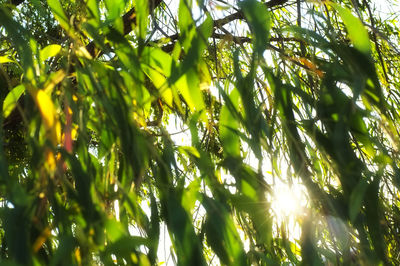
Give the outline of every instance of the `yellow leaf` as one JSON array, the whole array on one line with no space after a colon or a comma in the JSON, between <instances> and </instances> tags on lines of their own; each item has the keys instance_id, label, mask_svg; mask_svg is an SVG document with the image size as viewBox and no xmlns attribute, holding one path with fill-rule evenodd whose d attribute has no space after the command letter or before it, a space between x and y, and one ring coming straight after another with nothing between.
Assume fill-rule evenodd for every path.
<instances>
[{"instance_id":1,"label":"yellow leaf","mask_svg":"<svg viewBox=\"0 0 400 266\"><path fill-rule=\"evenodd\" d=\"M71 130L71 136L72 140L76 140L78 127L77 125L74 125Z\"/></svg>"},{"instance_id":2,"label":"yellow leaf","mask_svg":"<svg viewBox=\"0 0 400 266\"><path fill-rule=\"evenodd\" d=\"M76 248L74 254L78 265L82 265L81 258L80 248L78 248L80 247Z\"/></svg>"},{"instance_id":3,"label":"yellow leaf","mask_svg":"<svg viewBox=\"0 0 400 266\"><path fill-rule=\"evenodd\" d=\"M46 83L44 87L44 91L47 93L51 93L51 92L55 86L59 83L65 78L66 74L64 70L60 70L51 75L49 79Z\"/></svg>"},{"instance_id":4,"label":"yellow leaf","mask_svg":"<svg viewBox=\"0 0 400 266\"><path fill-rule=\"evenodd\" d=\"M33 245L33 249L34 253L38 252L39 250L42 246L47 240L51 234L51 231L49 227L46 227L39 236L38 236Z\"/></svg>"},{"instance_id":5,"label":"yellow leaf","mask_svg":"<svg viewBox=\"0 0 400 266\"><path fill-rule=\"evenodd\" d=\"M61 46L56 44L52 44L45 47L40 51L40 57L41 61L44 61L51 57L53 57L58 54L61 50Z\"/></svg>"},{"instance_id":6,"label":"yellow leaf","mask_svg":"<svg viewBox=\"0 0 400 266\"><path fill-rule=\"evenodd\" d=\"M53 127L55 119L55 113L56 115L55 109L53 103L48 95L42 90L37 90L34 95L35 99L40 111L43 120L45 125L46 129L50 129Z\"/></svg>"},{"instance_id":7,"label":"yellow leaf","mask_svg":"<svg viewBox=\"0 0 400 266\"><path fill-rule=\"evenodd\" d=\"M4 63L15 62L14 60L7 58L9 57L4 56L0 56L0 63Z\"/></svg>"},{"instance_id":8,"label":"yellow leaf","mask_svg":"<svg viewBox=\"0 0 400 266\"><path fill-rule=\"evenodd\" d=\"M50 149L46 149L45 154L45 159L46 163L45 165L50 172L54 172L56 168L56 160L54 154Z\"/></svg>"},{"instance_id":9,"label":"yellow leaf","mask_svg":"<svg viewBox=\"0 0 400 266\"><path fill-rule=\"evenodd\" d=\"M76 51L76 55L80 57L82 57L88 59L92 59L92 56L91 55L86 48L82 46L83 47L79 47Z\"/></svg>"},{"instance_id":10,"label":"yellow leaf","mask_svg":"<svg viewBox=\"0 0 400 266\"><path fill-rule=\"evenodd\" d=\"M51 139L53 142L54 143L61 143L62 139L62 135L61 124L59 120L57 120L54 129L52 129L51 134Z\"/></svg>"},{"instance_id":11,"label":"yellow leaf","mask_svg":"<svg viewBox=\"0 0 400 266\"><path fill-rule=\"evenodd\" d=\"M314 72L319 78L323 78L324 74L321 70L319 70L315 64L306 58L302 57L300 58L294 58L295 61L302 63L302 65L306 67L309 71Z\"/></svg>"}]
</instances>

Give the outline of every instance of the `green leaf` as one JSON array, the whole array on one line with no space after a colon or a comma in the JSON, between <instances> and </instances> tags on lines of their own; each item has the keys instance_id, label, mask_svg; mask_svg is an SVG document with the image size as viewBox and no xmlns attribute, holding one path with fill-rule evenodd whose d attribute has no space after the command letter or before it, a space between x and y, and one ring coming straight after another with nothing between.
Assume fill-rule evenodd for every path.
<instances>
[{"instance_id":1,"label":"green leaf","mask_svg":"<svg viewBox=\"0 0 400 266\"><path fill-rule=\"evenodd\" d=\"M349 216L351 221L354 222L358 215L362 206L363 200L368 187L368 182L364 179L362 179L355 188L351 194L349 204Z\"/></svg>"},{"instance_id":2,"label":"green leaf","mask_svg":"<svg viewBox=\"0 0 400 266\"><path fill-rule=\"evenodd\" d=\"M302 221L301 236L301 250L302 264L300 265L323 265L322 260L319 255L317 251L317 247L315 237L315 227L313 219L309 216L305 216L303 223Z\"/></svg>"},{"instance_id":3,"label":"green leaf","mask_svg":"<svg viewBox=\"0 0 400 266\"><path fill-rule=\"evenodd\" d=\"M269 247L273 238L272 231L272 219L269 212L269 207L264 198L259 200L253 187L246 182L241 182L242 189L243 195L232 195L231 200L232 204L239 210L249 214L254 227L257 231L257 238L259 243L263 243Z\"/></svg>"},{"instance_id":4,"label":"green leaf","mask_svg":"<svg viewBox=\"0 0 400 266\"><path fill-rule=\"evenodd\" d=\"M361 21L352 14L351 11L335 3L330 3L330 5L336 9L341 17L348 31L349 37L355 48L366 54L370 54L371 50L370 40L367 31Z\"/></svg>"},{"instance_id":5,"label":"green leaf","mask_svg":"<svg viewBox=\"0 0 400 266\"><path fill-rule=\"evenodd\" d=\"M87 5L88 10L92 17L93 16L98 22L100 19L99 3L98 0L88 0Z\"/></svg>"},{"instance_id":6,"label":"green leaf","mask_svg":"<svg viewBox=\"0 0 400 266\"><path fill-rule=\"evenodd\" d=\"M7 118L14 109L18 102L18 100L21 96L24 93L25 89L24 85L21 84L12 89L7 95L3 103L3 114L4 118Z\"/></svg>"},{"instance_id":7,"label":"green leaf","mask_svg":"<svg viewBox=\"0 0 400 266\"><path fill-rule=\"evenodd\" d=\"M187 72L187 73L180 77L178 81L173 85L182 95L189 107L192 112L197 111L202 111L205 106L201 90L200 89L200 82L196 72L192 69Z\"/></svg>"},{"instance_id":8,"label":"green leaf","mask_svg":"<svg viewBox=\"0 0 400 266\"><path fill-rule=\"evenodd\" d=\"M374 179L368 186L366 193L368 195L365 199L366 218L366 222L371 239L372 244L376 255L382 262L387 260L386 256L387 248L383 233L382 220L384 219L383 214L382 208L379 200L380 180L378 177L374 177Z\"/></svg>"},{"instance_id":9,"label":"green leaf","mask_svg":"<svg viewBox=\"0 0 400 266\"><path fill-rule=\"evenodd\" d=\"M133 236L121 235L122 236L118 238L112 243L108 244L105 249L105 252L111 254L122 254L120 255L131 254L138 246L143 245L148 246L150 243L149 239L137 236ZM119 226L117 225L121 223L116 222L116 224L110 226Z\"/></svg>"},{"instance_id":10,"label":"green leaf","mask_svg":"<svg viewBox=\"0 0 400 266\"><path fill-rule=\"evenodd\" d=\"M179 145L178 150L181 152L187 155L188 156L192 156L198 158L200 158L200 154L198 150L194 147L190 146L180 146Z\"/></svg>"},{"instance_id":11,"label":"green leaf","mask_svg":"<svg viewBox=\"0 0 400 266\"><path fill-rule=\"evenodd\" d=\"M41 16L45 16L47 11L46 10L40 0L32 0L30 1L37 10Z\"/></svg>"},{"instance_id":12,"label":"green leaf","mask_svg":"<svg viewBox=\"0 0 400 266\"><path fill-rule=\"evenodd\" d=\"M240 140L239 136L234 131L239 129L239 123L234 117L231 113L227 106L228 105L223 105L221 110L220 117L220 124L219 131L224 153L228 156L240 157Z\"/></svg>"},{"instance_id":13,"label":"green leaf","mask_svg":"<svg viewBox=\"0 0 400 266\"><path fill-rule=\"evenodd\" d=\"M205 106L202 93L200 87L200 78L199 72L203 71L199 68L199 62L202 53L206 47L208 37L211 35L213 22L211 18L208 15L206 19L198 29L193 28L190 30L192 34L198 33L190 37L184 38L183 46L185 51L187 51L187 55L181 64L172 68L171 69L171 75L169 78L169 83L173 85L182 95L191 111L192 112L199 112L203 110ZM204 121L207 121L207 118L203 112L200 118ZM181 2L182 8L183 9L187 8L187 3Z\"/></svg>"},{"instance_id":14,"label":"green leaf","mask_svg":"<svg viewBox=\"0 0 400 266\"><path fill-rule=\"evenodd\" d=\"M311 43L310 44L319 48L329 55L331 57L335 57L335 53L332 53L331 49L333 45L327 40L325 38L314 31L296 26L289 26L282 29L283 32L287 32L292 33L295 37L300 39L307 43Z\"/></svg>"},{"instance_id":15,"label":"green leaf","mask_svg":"<svg viewBox=\"0 0 400 266\"><path fill-rule=\"evenodd\" d=\"M105 0L105 2L108 12L109 10L109 15L108 19L113 20L121 16L121 15L125 8L125 0Z\"/></svg>"},{"instance_id":16,"label":"green leaf","mask_svg":"<svg viewBox=\"0 0 400 266\"><path fill-rule=\"evenodd\" d=\"M210 198L203 196L203 205L207 211L207 218L204 227L208 242L223 264L228 265L248 265L246 259L245 253L242 246L239 235L233 222L232 218L224 205L220 202Z\"/></svg>"},{"instance_id":17,"label":"green leaf","mask_svg":"<svg viewBox=\"0 0 400 266\"><path fill-rule=\"evenodd\" d=\"M5 27L6 30L11 39L14 46L16 48L21 59L20 63L24 71L24 77L35 86L35 71L34 62L35 62L32 51L34 50L34 46L36 46L36 42L30 38L30 34L21 24L14 21L10 15L8 10L4 8L0 8L0 24Z\"/></svg>"},{"instance_id":18,"label":"green leaf","mask_svg":"<svg viewBox=\"0 0 400 266\"><path fill-rule=\"evenodd\" d=\"M52 44L45 47L40 51L40 61L44 61L51 57L52 57L58 54L61 50L61 46L56 44Z\"/></svg>"},{"instance_id":19,"label":"green leaf","mask_svg":"<svg viewBox=\"0 0 400 266\"><path fill-rule=\"evenodd\" d=\"M198 237L195 232L188 214L177 198L177 193L172 193L171 189L167 196L161 200L165 206L164 209L164 217L166 218L166 222L168 226L168 230L173 234L174 245L178 259L178 265L205 265L205 261L202 252L202 247Z\"/></svg>"},{"instance_id":20,"label":"green leaf","mask_svg":"<svg viewBox=\"0 0 400 266\"><path fill-rule=\"evenodd\" d=\"M76 246L76 239L71 236L60 236L60 243L51 260L50 264L51 266L60 265L68 265L66 264L73 265L70 254L73 252Z\"/></svg>"},{"instance_id":21,"label":"green leaf","mask_svg":"<svg viewBox=\"0 0 400 266\"><path fill-rule=\"evenodd\" d=\"M269 40L269 33L271 25L271 21L270 17L269 12L264 4L255 0L246 0L239 2L239 5L242 9L246 17L249 24L250 28L254 34L255 38L253 42L255 47L255 51L261 56L268 44Z\"/></svg>"},{"instance_id":22,"label":"green leaf","mask_svg":"<svg viewBox=\"0 0 400 266\"><path fill-rule=\"evenodd\" d=\"M173 102L173 94L170 88L168 88L168 82L165 76L159 72L151 68L144 66L143 69L147 75L152 81L156 88L159 89L162 99L170 106L172 106Z\"/></svg>"},{"instance_id":23,"label":"green leaf","mask_svg":"<svg viewBox=\"0 0 400 266\"><path fill-rule=\"evenodd\" d=\"M199 46L200 51L201 51L206 48L207 44L207 40L211 35L213 31L214 22L211 16L207 14L205 21L201 24L198 30L198 40L201 44L200 48Z\"/></svg>"},{"instance_id":24,"label":"green leaf","mask_svg":"<svg viewBox=\"0 0 400 266\"><path fill-rule=\"evenodd\" d=\"M135 8L137 16L137 22L136 20L137 26L138 35L143 41L146 37L147 32L148 14L149 16L148 5L149 1L147 0L137 0Z\"/></svg>"},{"instance_id":25,"label":"green leaf","mask_svg":"<svg viewBox=\"0 0 400 266\"><path fill-rule=\"evenodd\" d=\"M142 68L145 73L152 81L156 88L160 90L161 96L166 103L171 107L173 103L173 93L170 87L167 79L171 74L171 65L173 60L171 56L160 49L157 48L145 47L142 54L143 61Z\"/></svg>"},{"instance_id":26,"label":"green leaf","mask_svg":"<svg viewBox=\"0 0 400 266\"><path fill-rule=\"evenodd\" d=\"M178 24L179 28L183 35L183 39L188 32L189 28L194 26L194 20L193 20L191 12L192 2L191 0L180 0L178 12L178 19L179 17Z\"/></svg>"},{"instance_id":27,"label":"green leaf","mask_svg":"<svg viewBox=\"0 0 400 266\"><path fill-rule=\"evenodd\" d=\"M189 184L189 186L184 190L181 201L182 205L188 213L192 213L192 211L195 206L196 201L199 199L199 194L201 182L201 179L197 178Z\"/></svg>"},{"instance_id":28,"label":"green leaf","mask_svg":"<svg viewBox=\"0 0 400 266\"><path fill-rule=\"evenodd\" d=\"M31 253L31 247L29 244L29 224L28 208L20 206L17 206L13 208L3 208L1 212L1 219L3 224L2 226L5 233L3 237L4 241L8 248L8 254L9 258L14 259L19 263L16 265L31 265L32 254Z\"/></svg>"},{"instance_id":29,"label":"green leaf","mask_svg":"<svg viewBox=\"0 0 400 266\"><path fill-rule=\"evenodd\" d=\"M142 61L150 67L154 69L168 77L171 75L171 65L173 60L171 56L167 53L158 48L146 47L143 49L142 56Z\"/></svg>"},{"instance_id":30,"label":"green leaf","mask_svg":"<svg viewBox=\"0 0 400 266\"><path fill-rule=\"evenodd\" d=\"M70 25L69 20L64 12L64 11L59 1L57 0L47 0L47 2L52 11L52 12L54 16L59 22L62 27L70 34L72 33L72 28Z\"/></svg>"},{"instance_id":31,"label":"green leaf","mask_svg":"<svg viewBox=\"0 0 400 266\"><path fill-rule=\"evenodd\" d=\"M110 242L115 242L121 238L127 235L127 233L124 228L122 224L114 219L110 219L106 221L105 227L108 238L112 241Z\"/></svg>"}]
</instances>

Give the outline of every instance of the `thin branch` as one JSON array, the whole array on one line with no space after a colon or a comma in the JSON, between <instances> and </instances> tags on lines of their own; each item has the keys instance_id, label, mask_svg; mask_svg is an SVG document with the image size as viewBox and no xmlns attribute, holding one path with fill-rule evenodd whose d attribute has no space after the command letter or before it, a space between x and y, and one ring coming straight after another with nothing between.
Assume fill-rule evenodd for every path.
<instances>
[{"instance_id":1,"label":"thin branch","mask_svg":"<svg viewBox=\"0 0 400 266\"><path fill-rule=\"evenodd\" d=\"M239 11L220 19L214 21L214 26L218 28L235 20L240 19L244 19L245 17L243 13L244 12ZM288 2L288 0L271 0L265 3L266 7L271 8L280 5L282 5Z\"/></svg>"},{"instance_id":2,"label":"thin branch","mask_svg":"<svg viewBox=\"0 0 400 266\"><path fill-rule=\"evenodd\" d=\"M249 43L252 42L252 38L248 37L239 36L235 36L229 33L230 34L223 34L214 32L211 36L211 38L227 40L232 41L237 44ZM304 43L304 40L292 37L272 37L268 40L271 42L295 42ZM168 37L169 40L170 38L171 43L164 45L161 49L165 52L169 53L172 51L175 44L175 41L179 38L179 34L175 34ZM160 43L161 41L162 40L157 40L152 43Z\"/></svg>"},{"instance_id":3,"label":"thin branch","mask_svg":"<svg viewBox=\"0 0 400 266\"><path fill-rule=\"evenodd\" d=\"M124 14L122 18L123 22L123 34L125 35L129 34L132 30L132 24L136 24L136 12L135 8L131 8L128 12ZM92 57L94 57L98 56L101 52L96 45L94 41L91 41L86 47L87 51L89 52ZM152 13L156 7L157 8L163 1L161 0L149 0L149 13Z\"/></svg>"},{"instance_id":4,"label":"thin branch","mask_svg":"<svg viewBox=\"0 0 400 266\"><path fill-rule=\"evenodd\" d=\"M236 43L240 42L243 43L247 43L252 42L252 38L248 37L244 37L240 36L229 35L217 33L213 33L212 36L213 38L220 39L225 39L234 41ZM283 42L281 41L288 42L292 41L299 42L305 42L302 40L297 38L291 37L272 37L268 40L271 42Z\"/></svg>"},{"instance_id":5,"label":"thin branch","mask_svg":"<svg viewBox=\"0 0 400 266\"><path fill-rule=\"evenodd\" d=\"M385 76L386 82L389 82L389 78L387 72L384 62L382 54L377 40L377 35L375 31L372 31L373 42L374 42L378 56L379 60L381 64L384 76ZM367 8L369 15L372 28L375 28L375 24L374 17L373 17L371 9L368 3L364 0L364 3Z\"/></svg>"},{"instance_id":6,"label":"thin branch","mask_svg":"<svg viewBox=\"0 0 400 266\"><path fill-rule=\"evenodd\" d=\"M24 2L24 0L11 0L11 4L15 6L17 6Z\"/></svg>"}]
</instances>

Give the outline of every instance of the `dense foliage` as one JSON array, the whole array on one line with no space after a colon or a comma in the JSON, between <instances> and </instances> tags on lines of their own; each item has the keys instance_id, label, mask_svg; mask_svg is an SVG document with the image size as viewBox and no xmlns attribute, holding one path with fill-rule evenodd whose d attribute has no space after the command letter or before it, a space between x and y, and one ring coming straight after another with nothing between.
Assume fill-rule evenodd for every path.
<instances>
[{"instance_id":1,"label":"dense foliage","mask_svg":"<svg viewBox=\"0 0 400 266\"><path fill-rule=\"evenodd\" d=\"M0 261L12 265L132 265L176 264L183 265L223 264L228 265L353 265L400 265L400 259L400 167L400 72L400 33L397 19L400 9L396 1L386 1L386 9L379 11L372 0L302 1L298 0L234 1L91 0L83 1L44 0L20 1L1 1L0 20L1 145L0 150ZM298 195L294 208L277 202L282 195L289 201L292 193Z\"/></svg>"}]
</instances>

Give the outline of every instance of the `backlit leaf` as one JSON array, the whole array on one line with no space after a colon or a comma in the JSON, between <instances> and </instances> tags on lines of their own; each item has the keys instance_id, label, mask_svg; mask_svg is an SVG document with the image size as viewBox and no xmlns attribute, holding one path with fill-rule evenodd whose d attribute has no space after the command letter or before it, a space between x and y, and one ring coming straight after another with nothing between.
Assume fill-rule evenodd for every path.
<instances>
[{"instance_id":1,"label":"backlit leaf","mask_svg":"<svg viewBox=\"0 0 400 266\"><path fill-rule=\"evenodd\" d=\"M351 221L355 221L355 220L361 209L364 197L368 187L368 184L366 180L361 180L357 186L356 186L351 195L349 205L349 216Z\"/></svg>"},{"instance_id":2,"label":"backlit leaf","mask_svg":"<svg viewBox=\"0 0 400 266\"><path fill-rule=\"evenodd\" d=\"M99 20L100 18L99 5L98 0L88 0L87 4L89 12L96 20Z\"/></svg>"},{"instance_id":3,"label":"backlit leaf","mask_svg":"<svg viewBox=\"0 0 400 266\"><path fill-rule=\"evenodd\" d=\"M16 22L10 15L8 9L2 7L0 10L0 24L5 27L5 29L11 38L12 42L18 53L21 59L20 63L24 71L24 76L27 80L33 84L35 84L35 79L36 75L35 70L35 62L33 55L34 46L36 46L36 41L31 38L29 33L21 24Z\"/></svg>"},{"instance_id":4,"label":"backlit leaf","mask_svg":"<svg viewBox=\"0 0 400 266\"><path fill-rule=\"evenodd\" d=\"M148 5L149 1L147 0L140 0L136 1L137 21L138 36L140 36L140 38L145 39L147 33L148 13Z\"/></svg>"},{"instance_id":5,"label":"backlit leaf","mask_svg":"<svg viewBox=\"0 0 400 266\"><path fill-rule=\"evenodd\" d=\"M112 21L119 17L122 13L125 7L125 1L123 0L106 0L105 3L109 14L108 19Z\"/></svg>"},{"instance_id":6,"label":"backlit leaf","mask_svg":"<svg viewBox=\"0 0 400 266\"><path fill-rule=\"evenodd\" d=\"M208 242L223 264L228 265L247 265L244 251L235 226L226 208L219 202L204 196L203 205L207 211L207 218L205 224L205 231Z\"/></svg>"},{"instance_id":7,"label":"backlit leaf","mask_svg":"<svg viewBox=\"0 0 400 266\"><path fill-rule=\"evenodd\" d=\"M205 106L202 94L200 88L200 83L199 78L194 71L195 70L191 70L187 72L187 73L180 77L178 81L173 85L182 95L189 107L192 112L199 111L203 110Z\"/></svg>"},{"instance_id":8,"label":"backlit leaf","mask_svg":"<svg viewBox=\"0 0 400 266\"><path fill-rule=\"evenodd\" d=\"M6 56L0 56L0 63L6 63L15 62L15 61L11 59Z\"/></svg>"},{"instance_id":9,"label":"backlit leaf","mask_svg":"<svg viewBox=\"0 0 400 266\"><path fill-rule=\"evenodd\" d=\"M330 5L336 9L340 15L348 31L350 40L357 49L366 54L369 54L371 51L370 39L369 38L368 33L361 21L352 14L351 11L335 3L330 3Z\"/></svg>"},{"instance_id":10,"label":"backlit leaf","mask_svg":"<svg viewBox=\"0 0 400 266\"><path fill-rule=\"evenodd\" d=\"M18 100L21 96L25 90L25 87L22 85L18 85L9 92L6 97L3 103L3 115L5 118L9 116L10 114L14 109L18 102Z\"/></svg>"},{"instance_id":11,"label":"backlit leaf","mask_svg":"<svg viewBox=\"0 0 400 266\"><path fill-rule=\"evenodd\" d=\"M56 113L54 105L50 97L42 90L38 90L34 92L33 93L34 97L38 106L45 125L47 129L51 129L54 125L55 117Z\"/></svg>"},{"instance_id":12,"label":"backlit leaf","mask_svg":"<svg viewBox=\"0 0 400 266\"><path fill-rule=\"evenodd\" d=\"M59 0L47 0L47 2L52 11L52 12L54 16L59 22L62 27L68 32L66 33L72 34L73 30L70 24L69 20L64 11L61 4L60 4Z\"/></svg>"},{"instance_id":13,"label":"backlit leaf","mask_svg":"<svg viewBox=\"0 0 400 266\"><path fill-rule=\"evenodd\" d=\"M255 39L253 42L254 43L256 52L261 55L265 49L268 43L269 39L269 32L271 25L269 12L264 4L255 0L247 0L239 2L239 4L243 11L246 17L248 22L251 29L254 33Z\"/></svg>"},{"instance_id":14,"label":"backlit leaf","mask_svg":"<svg viewBox=\"0 0 400 266\"><path fill-rule=\"evenodd\" d=\"M235 132L235 130L239 130L239 124L238 122L231 113L225 104L222 108L220 116L220 126L219 130L223 148L226 155L237 157L240 156L240 140L239 136Z\"/></svg>"},{"instance_id":15,"label":"backlit leaf","mask_svg":"<svg viewBox=\"0 0 400 266\"><path fill-rule=\"evenodd\" d=\"M40 57L41 61L44 61L51 57L52 57L58 54L61 50L61 46L56 44L52 44L47 46L40 51Z\"/></svg>"}]
</instances>

